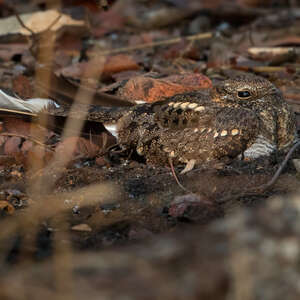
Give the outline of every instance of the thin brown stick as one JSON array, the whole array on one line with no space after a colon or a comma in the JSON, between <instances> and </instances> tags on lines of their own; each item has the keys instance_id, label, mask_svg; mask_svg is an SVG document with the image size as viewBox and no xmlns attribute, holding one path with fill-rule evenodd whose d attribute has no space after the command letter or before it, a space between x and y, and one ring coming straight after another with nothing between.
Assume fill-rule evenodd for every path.
<instances>
[{"instance_id":1,"label":"thin brown stick","mask_svg":"<svg viewBox=\"0 0 300 300\"><path fill-rule=\"evenodd\" d=\"M185 188L180 182L177 176L173 165L172 158L171 159L169 156L168 161L170 165L172 174L176 182L180 188L186 192L191 193L192 193L192 192Z\"/></svg>"},{"instance_id":2,"label":"thin brown stick","mask_svg":"<svg viewBox=\"0 0 300 300\"><path fill-rule=\"evenodd\" d=\"M287 163L291 157L292 155L300 145L300 141L297 142L297 143L293 145L293 146L286 155L284 159L270 181L266 184L259 187L257 188L265 190L269 188L274 185L274 184L277 180L285 167L286 167Z\"/></svg>"},{"instance_id":3,"label":"thin brown stick","mask_svg":"<svg viewBox=\"0 0 300 300\"><path fill-rule=\"evenodd\" d=\"M104 55L108 55L120 53L127 52L149 48L153 48L153 47L169 45L178 43L184 40L191 41L193 41L205 39L210 39L213 37L213 33L209 32L205 33L203 33L189 36L185 37L180 37L166 40L149 43L141 44L134 46L120 48L102 51L97 51L95 52L95 56Z\"/></svg>"},{"instance_id":4,"label":"thin brown stick","mask_svg":"<svg viewBox=\"0 0 300 300\"><path fill-rule=\"evenodd\" d=\"M41 32L41 34L42 34L50 30L51 30L52 27L61 19L62 15L61 12L59 16L57 16L57 17L46 29Z\"/></svg>"},{"instance_id":5,"label":"thin brown stick","mask_svg":"<svg viewBox=\"0 0 300 300\"><path fill-rule=\"evenodd\" d=\"M43 36L45 34L50 31L53 26L59 21L62 16L61 12L60 15L53 20L51 24L44 30L43 31L38 33L34 32L31 28L26 25L21 18L18 12L13 8L14 13L20 25L25 29L31 33L30 37L28 37L28 40L31 40L31 44L29 48L29 50L33 57L37 56L36 55L35 50L36 46L39 42L39 37Z\"/></svg>"},{"instance_id":6,"label":"thin brown stick","mask_svg":"<svg viewBox=\"0 0 300 300\"><path fill-rule=\"evenodd\" d=\"M218 201L219 202L223 203L229 201L227 200L237 199L242 197L257 196L258 193L262 193L265 192L275 184L279 177L282 172L283 171L292 155L295 151L300 145L300 141L297 141L289 151L273 176L270 181L265 184L259 186L251 189L247 191L239 192L235 194L232 194L223 198Z\"/></svg>"},{"instance_id":7,"label":"thin brown stick","mask_svg":"<svg viewBox=\"0 0 300 300\"><path fill-rule=\"evenodd\" d=\"M14 12L15 16L22 27L31 33L31 35L35 35L36 33L30 28L26 25L25 24L21 18L19 14L15 9Z\"/></svg>"}]
</instances>

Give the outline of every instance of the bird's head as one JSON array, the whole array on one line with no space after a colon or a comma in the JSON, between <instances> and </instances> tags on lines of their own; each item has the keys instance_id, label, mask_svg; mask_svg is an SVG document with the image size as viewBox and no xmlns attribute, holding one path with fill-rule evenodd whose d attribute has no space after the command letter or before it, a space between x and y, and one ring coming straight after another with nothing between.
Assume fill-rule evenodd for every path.
<instances>
[{"instance_id":1,"label":"bird's head","mask_svg":"<svg viewBox=\"0 0 300 300\"><path fill-rule=\"evenodd\" d=\"M252 75L241 75L224 81L217 86L215 88L212 93L212 99L213 101L225 106L234 106L238 107L240 106L244 107L251 108L256 105L265 103L267 101L278 101L278 99L282 98L281 93L270 81L261 77Z\"/></svg>"}]
</instances>

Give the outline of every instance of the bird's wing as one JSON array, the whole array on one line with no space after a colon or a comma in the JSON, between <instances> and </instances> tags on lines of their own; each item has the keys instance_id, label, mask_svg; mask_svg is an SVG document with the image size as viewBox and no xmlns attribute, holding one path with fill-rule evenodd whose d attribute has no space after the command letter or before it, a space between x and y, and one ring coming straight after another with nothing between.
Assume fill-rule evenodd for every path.
<instances>
[{"instance_id":1,"label":"bird's wing","mask_svg":"<svg viewBox=\"0 0 300 300\"><path fill-rule=\"evenodd\" d=\"M159 126L163 128L168 128L175 129L194 128L198 124L200 115L203 123L210 121L210 115L207 115L208 110L207 109L212 107L212 103L207 95L200 92L192 92L176 95L163 101L157 102L152 105L152 108L154 112L154 117Z\"/></svg>"},{"instance_id":2,"label":"bird's wing","mask_svg":"<svg viewBox=\"0 0 300 300\"><path fill-rule=\"evenodd\" d=\"M255 139L257 137L259 128L259 120L253 111L245 109L216 107L211 105L206 106L202 105L194 106L187 104L176 106L172 103L169 107L175 106L175 110L170 108L171 114L169 119L163 117L159 114L158 121L162 127L160 141L163 145L163 149L171 156L177 158L181 161L186 162L193 159L199 162L204 162L228 157L232 158L244 152Z\"/></svg>"}]
</instances>

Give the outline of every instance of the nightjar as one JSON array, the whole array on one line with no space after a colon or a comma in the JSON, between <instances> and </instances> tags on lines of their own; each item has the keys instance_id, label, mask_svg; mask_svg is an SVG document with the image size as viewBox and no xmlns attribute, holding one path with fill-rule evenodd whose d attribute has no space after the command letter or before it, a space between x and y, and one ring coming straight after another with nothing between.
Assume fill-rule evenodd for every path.
<instances>
[{"instance_id":1,"label":"nightjar","mask_svg":"<svg viewBox=\"0 0 300 300\"><path fill-rule=\"evenodd\" d=\"M293 113L280 92L273 84L264 78L252 75L243 75L232 79L225 80L211 91L210 95L206 96L199 92L193 92L176 95L163 101L152 104L145 104L136 106L119 119L117 126L118 140L121 145L127 148L135 148L138 154L144 156L148 162L156 164L163 164L171 157L174 163L186 163L191 167L195 164L208 163L214 161L227 161L238 156L250 159L269 155L274 151L288 149L294 141L296 136L295 118Z\"/></svg>"},{"instance_id":2,"label":"nightjar","mask_svg":"<svg viewBox=\"0 0 300 300\"><path fill-rule=\"evenodd\" d=\"M186 163L189 170L195 164L204 164L214 162L227 162L236 157L251 159L269 155L273 152L288 149L293 143L296 137L295 117L291 109L284 100L280 91L269 81L261 77L247 74L223 81L206 95L199 91L175 95L162 101L149 104L140 104L133 107L107 108L91 106L86 120L103 123L108 130L115 130L119 145L125 149L135 149L138 154L145 157L146 161L153 164L166 164L170 158L174 164ZM0 103L0 111L21 111L36 117L41 107L48 108L48 113L60 117L65 117L69 113L62 108L58 108L49 100L41 99L33 100L25 108L26 102L11 97L6 99L6 108ZM80 117L80 112L76 113L70 117ZM111 126L112 119L116 121L115 125ZM24 109L19 107L24 105Z\"/></svg>"}]
</instances>

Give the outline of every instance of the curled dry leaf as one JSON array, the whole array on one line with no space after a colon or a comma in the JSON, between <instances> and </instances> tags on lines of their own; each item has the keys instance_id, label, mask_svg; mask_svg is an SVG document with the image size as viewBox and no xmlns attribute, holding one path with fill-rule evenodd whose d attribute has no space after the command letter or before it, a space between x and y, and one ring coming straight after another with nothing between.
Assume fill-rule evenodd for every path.
<instances>
[{"instance_id":1,"label":"curled dry leaf","mask_svg":"<svg viewBox=\"0 0 300 300\"><path fill-rule=\"evenodd\" d=\"M135 77L129 80L125 85L120 91L120 96L125 98L129 100L142 100L148 102L153 102L161 100L167 97L170 97L176 94L203 89L211 88L212 84L209 78L201 74L185 73L186 74L168 76L168 77L161 79L156 79L148 77L143 76Z\"/></svg>"}]
</instances>

